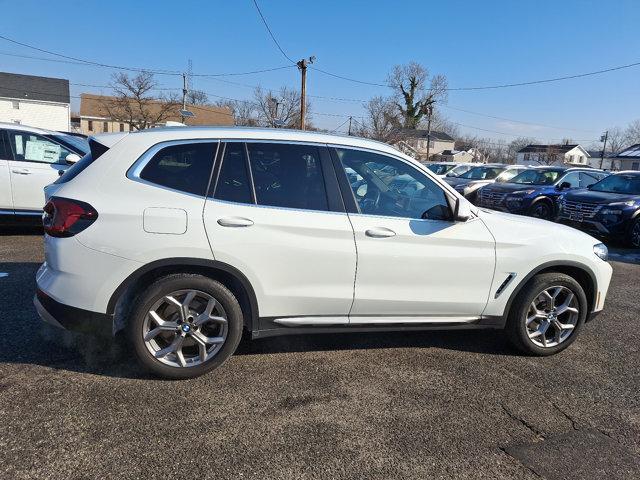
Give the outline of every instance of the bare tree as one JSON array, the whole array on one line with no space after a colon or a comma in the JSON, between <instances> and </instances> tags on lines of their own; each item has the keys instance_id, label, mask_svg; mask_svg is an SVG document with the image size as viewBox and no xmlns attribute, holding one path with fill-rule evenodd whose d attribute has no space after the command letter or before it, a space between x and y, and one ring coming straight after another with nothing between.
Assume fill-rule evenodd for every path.
<instances>
[{"instance_id":1,"label":"bare tree","mask_svg":"<svg viewBox=\"0 0 640 480\"><path fill-rule=\"evenodd\" d=\"M457 138L460 134L460 130L459 126L455 123L451 121L445 116L444 116L440 110L434 108L432 115L431 123L431 127L432 131L444 132L454 138ZM426 127L424 118L418 127L422 128L427 128Z\"/></svg>"},{"instance_id":2,"label":"bare tree","mask_svg":"<svg viewBox=\"0 0 640 480\"><path fill-rule=\"evenodd\" d=\"M221 100L216 103L217 106L222 107L226 107L230 109L233 115L235 126L249 126L256 127L259 123L256 114L256 104L250 101L228 100Z\"/></svg>"},{"instance_id":3,"label":"bare tree","mask_svg":"<svg viewBox=\"0 0 640 480\"><path fill-rule=\"evenodd\" d=\"M416 129L424 116L428 114L429 110L435 102L445 100L447 93L447 79L442 75L430 76L429 71L423 66L414 61L408 64L395 66L388 78L389 85L396 91L395 100L395 105L400 115L402 128Z\"/></svg>"},{"instance_id":4,"label":"bare tree","mask_svg":"<svg viewBox=\"0 0 640 480\"><path fill-rule=\"evenodd\" d=\"M613 127L608 130L606 152L617 153L624 149L629 144L627 144L625 132L619 127ZM599 150L603 150L601 146L600 146L595 149Z\"/></svg>"},{"instance_id":5,"label":"bare tree","mask_svg":"<svg viewBox=\"0 0 640 480\"><path fill-rule=\"evenodd\" d=\"M527 137L518 137L510 142L508 146L507 152L507 156L511 161L510 163L514 163L517 156L518 151L527 146L533 144L537 144L537 140L535 138Z\"/></svg>"},{"instance_id":6,"label":"bare tree","mask_svg":"<svg viewBox=\"0 0 640 480\"><path fill-rule=\"evenodd\" d=\"M357 123L354 132L356 135L370 138L388 143L392 143L398 139L398 129L399 121L393 104L390 100L380 96L373 98L363 105L366 111L366 115L362 124Z\"/></svg>"},{"instance_id":7,"label":"bare tree","mask_svg":"<svg viewBox=\"0 0 640 480\"><path fill-rule=\"evenodd\" d=\"M558 162L563 165L564 161L564 153L562 150L561 145L550 145L546 145L543 151L539 152L538 157L538 163L542 165L552 165Z\"/></svg>"},{"instance_id":8,"label":"bare tree","mask_svg":"<svg viewBox=\"0 0 640 480\"><path fill-rule=\"evenodd\" d=\"M123 73L114 74L110 85L116 94L112 97L103 99L101 105L108 117L116 121L128 123L133 129L140 130L148 128L164 122L169 118L176 115L180 107L180 103L175 95L154 97L151 93L157 86L152 73L142 72L133 77Z\"/></svg>"},{"instance_id":9,"label":"bare tree","mask_svg":"<svg viewBox=\"0 0 640 480\"><path fill-rule=\"evenodd\" d=\"M255 108L259 125L273 127L299 128L300 122L300 93L287 87L281 87L279 91L275 93L270 90L266 91L259 87L254 90ZM311 105L307 101L306 110L306 117L305 122L308 123L311 115Z\"/></svg>"},{"instance_id":10,"label":"bare tree","mask_svg":"<svg viewBox=\"0 0 640 480\"><path fill-rule=\"evenodd\" d=\"M209 105L209 100L208 95L204 92L200 90L188 90L186 97L187 104L194 105Z\"/></svg>"},{"instance_id":11,"label":"bare tree","mask_svg":"<svg viewBox=\"0 0 640 480\"><path fill-rule=\"evenodd\" d=\"M626 144L625 147L631 146L631 145L640 143L640 119L634 121L629 124L625 130L624 135L624 139Z\"/></svg>"}]
</instances>

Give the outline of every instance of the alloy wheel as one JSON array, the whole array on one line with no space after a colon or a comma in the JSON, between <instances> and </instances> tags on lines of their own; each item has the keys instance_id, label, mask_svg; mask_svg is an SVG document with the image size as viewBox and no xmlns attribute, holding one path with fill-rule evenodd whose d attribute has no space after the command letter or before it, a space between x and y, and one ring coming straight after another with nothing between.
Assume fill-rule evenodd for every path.
<instances>
[{"instance_id":1,"label":"alloy wheel","mask_svg":"<svg viewBox=\"0 0 640 480\"><path fill-rule=\"evenodd\" d=\"M540 202L534 206L532 214L533 217L548 220L551 216L551 210L549 206L544 202Z\"/></svg>"},{"instance_id":2,"label":"alloy wheel","mask_svg":"<svg viewBox=\"0 0 640 480\"><path fill-rule=\"evenodd\" d=\"M579 304L577 296L569 288L562 286L553 286L545 289L534 298L529 307L526 318L526 331L531 342L540 347L547 348L555 347L568 339L572 334L577 324L579 317Z\"/></svg>"},{"instance_id":3,"label":"alloy wheel","mask_svg":"<svg viewBox=\"0 0 640 480\"><path fill-rule=\"evenodd\" d=\"M223 346L227 337L228 329L227 315L223 307L210 294L197 290L179 290L163 297L156 302L147 313L143 322L142 333L146 348L154 358L167 365L175 367L191 367L199 365L215 356Z\"/></svg>"},{"instance_id":4,"label":"alloy wheel","mask_svg":"<svg viewBox=\"0 0 640 480\"><path fill-rule=\"evenodd\" d=\"M640 220L636 220L632 228L631 233L631 244L635 247L640 247Z\"/></svg>"}]
</instances>

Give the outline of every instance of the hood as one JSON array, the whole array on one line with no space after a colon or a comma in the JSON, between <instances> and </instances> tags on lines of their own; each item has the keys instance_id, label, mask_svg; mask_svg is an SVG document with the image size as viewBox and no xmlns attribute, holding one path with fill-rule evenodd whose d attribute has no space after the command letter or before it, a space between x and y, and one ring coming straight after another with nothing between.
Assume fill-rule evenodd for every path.
<instances>
[{"instance_id":1,"label":"hood","mask_svg":"<svg viewBox=\"0 0 640 480\"><path fill-rule=\"evenodd\" d=\"M602 205L613 203L632 201L640 201L640 195L621 194L617 193L601 192L585 189L581 189L579 190L573 191L566 193L563 197L565 200L575 202L592 203Z\"/></svg>"},{"instance_id":2,"label":"hood","mask_svg":"<svg viewBox=\"0 0 640 480\"><path fill-rule=\"evenodd\" d=\"M531 244L566 252L571 252L580 245L589 251L592 247L600 241L581 231L568 226L540 219L495 211L480 208L478 214L480 218L491 232L498 245Z\"/></svg>"},{"instance_id":3,"label":"hood","mask_svg":"<svg viewBox=\"0 0 640 480\"><path fill-rule=\"evenodd\" d=\"M490 186L486 187L489 191L495 192L506 193L511 193L519 191L530 190L534 190L550 188L554 188L554 185L532 185L509 183L494 183Z\"/></svg>"},{"instance_id":4,"label":"hood","mask_svg":"<svg viewBox=\"0 0 640 480\"><path fill-rule=\"evenodd\" d=\"M475 187L479 187L485 185L490 184L495 182L495 180L478 180L463 178L457 178L448 178L444 180L451 185L454 186Z\"/></svg>"}]
</instances>

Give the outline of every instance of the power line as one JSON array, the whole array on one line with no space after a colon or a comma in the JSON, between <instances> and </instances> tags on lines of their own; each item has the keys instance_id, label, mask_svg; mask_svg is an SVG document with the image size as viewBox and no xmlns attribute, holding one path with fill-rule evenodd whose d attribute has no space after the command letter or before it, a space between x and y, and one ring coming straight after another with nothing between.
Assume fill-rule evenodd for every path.
<instances>
[{"instance_id":1,"label":"power line","mask_svg":"<svg viewBox=\"0 0 640 480\"><path fill-rule=\"evenodd\" d=\"M294 65L298 62L293 61L287 54L280 45L275 36L271 30L257 2L257 0L253 0L253 3L260 17L270 36L276 46L282 55Z\"/></svg>"},{"instance_id":2,"label":"power line","mask_svg":"<svg viewBox=\"0 0 640 480\"><path fill-rule=\"evenodd\" d=\"M182 72L171 70L155 69L114 65L88 60L62 54L24 43L10 38L0 34L0 39L37 51L58 57L66 59L67 61L9 53L0 53L3 55L47 61L84 65L88 65L117 70L140 72L147 72L160 75L181 76ZM287 69L296 67L294 65L287 65L277 67L241 72L217 73L197 73L191 75L198 77L212 77L239 76L263 73Z\"/></svg>"},{"instance_id":3,"label":"power line","mask_svg":"<svg viewBox=\"0 0 640 480\"><path fill-rule=\"evenodd\" d=\"M329 133L334 133L338 131L339 129L345 125L350 121L351 117L348 118L334 129L329 131L331 132Z\"/></svg>"}]
</instances>

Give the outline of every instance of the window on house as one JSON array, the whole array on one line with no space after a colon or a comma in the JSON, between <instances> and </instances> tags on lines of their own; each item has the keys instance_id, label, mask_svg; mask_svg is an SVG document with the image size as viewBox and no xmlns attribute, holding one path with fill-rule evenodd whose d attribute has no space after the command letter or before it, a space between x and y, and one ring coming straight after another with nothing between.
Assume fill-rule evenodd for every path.
<instances>
[{"instance_id":1,"label":"window on house","mask_svg":"<svg viewBox=\"0 0 640 480\"><path fill-rule=\"evenodd\" d=\"M108 122L103 122L103 132L108 132Z\"/></svg>"},{"instance_id":2,"label":"window on house","mask_svg":"<svg viewBox=\"0 0 640 480\"><path fill-rule=\"evenodd\" d=\"M88 123L88 129L89 131L93 131L93 121L89 120Z\"/></svg>"},{"instance_id":3,"label":"window on house","mask_svg":"<svg viewBox=\"0 0 640 480\"><path fill-rule=\"evenodd\" d=\"M531 153L525 153L524 156L524 160L528 161L529 160L530 160L531 155L529 154Z\"/></svg>"},{"instance_id":4,"label":"window on house","mask_svg":"<svg viewBox=\"0 0 640 480\"><path fill-rule=\"evenodd\" d=\"M121 122L119 125L119 130L120 132L124 132L125 131L124 126L123 122L122 124Z\"/></svg>"},{"instance_id":5,"label":"window on house","mask_svg":"<svg viewBox=\"0 0 640 480\"><path fill-rule=\"evenodd\" d=\"M20 109L20 105L19 101L12 101L12 105L13 109Z\"/></svg>"},{"instance_id":6,"label":"window on house","mask_svg":"<svg viewBox=\"0 0 640 480\"><path fill-rule=\"evenodd\" d=\"M640 162L633 162L631 166L631 169L634 170L640 170Z\"/></svg>"}]
</instances>

